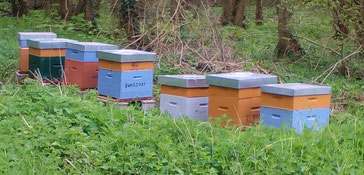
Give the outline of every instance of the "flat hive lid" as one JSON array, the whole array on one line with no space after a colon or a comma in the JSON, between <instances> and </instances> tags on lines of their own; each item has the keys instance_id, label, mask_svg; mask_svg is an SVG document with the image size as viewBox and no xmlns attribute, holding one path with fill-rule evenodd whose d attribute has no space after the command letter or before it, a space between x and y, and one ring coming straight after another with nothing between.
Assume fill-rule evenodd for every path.
<instances>
[{"instance_id":1,"label":"flat hive lid","mask_svg":"<svg viewBox=\"0 0 364 175\"><path fill-rule=\"evenodd\" d=\"M56 34L52 32L18 32L18 36L19 40L37 39L52 39L57 38L57 34Z\"/></svg>"},{"instance_id":2,"label":"flat hive lid","mask_svg":"<svg viewBox=\"0 0 364 175\"><path fill-rule=\"evenodd\" d=\"M273 75L260 74L256 73L248 72L234 72L230 73L226 73L207 75L206 78L206 82L207 84L217 86L230 88L237 89L256 88L262 86L260 85L268 84L272 84L277 83L277 76Z\"/></svg>"},{"instance_id":3,"label":"flat hive lid","mask_svg":"<svg viewBox=\"0 0 364 175\"><path fill-rule=\"evenodd\" d=\"M288 83L286 84L273 84L265 85L261 86L261 92L272 94L282 95L289 96L298 96L317 95L324 95L331 94L332 89L328 86L323 86L307 84L299 83Z\"/></svg>"},{"instance_id":4,"label":"flat hive lid","mask_svg":"<svg viewBox=\"0 0 364 175\"><path fill-rule=\"evenodd\" d=\"M101 51L97 51L97 58L104 60L108 60L110 61L123 63L128 62L153 62L156 58L156 53L143 51L137 50L127 49L124 49L120 50L113 50Z\"/></svg>"},{"instance_id":5,"label":"flat hive lid","mask_svg":"<svg viewBox=\"0 0 364 175\"><path fill-rule=\"evenodd\" d=\"M185 75L162 75L158 76L158 83L162 85L173 86L177 87L190 88L207 88L208 86L206 83L206 77L203 75L187 74Z\"/></svg>"},{"instance_id":6,"label":"flat hive lid","mask_svg":"<svg viewBox=\"0 0 364 175\"><path fill-rule=\"evenodd\" d=\"M75 43L67 43L65 48L72 49L80 51L92 51L109 50L114 50L118 49L118 46L109 44L102 43L96 42L79 42Z\"/></svg>"},{"instance_id":7,"label":"flat hive lid","mask_svg":"<svg viewBox=\"0 0 364 175\"><path fill-rule=\"evenodd\" d=\"M55 39L34 39L28 40L28 44L30 48L31 47L41 49L65 49L66 47L66 43L73 42L78 42L75 40L61 38L57 38Z\"/></svg>"}]
</instances>

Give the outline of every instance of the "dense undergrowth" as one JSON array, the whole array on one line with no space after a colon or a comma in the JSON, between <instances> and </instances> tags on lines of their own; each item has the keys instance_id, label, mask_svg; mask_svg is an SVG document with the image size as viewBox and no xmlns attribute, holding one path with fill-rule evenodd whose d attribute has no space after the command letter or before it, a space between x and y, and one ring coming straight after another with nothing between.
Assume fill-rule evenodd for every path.
<instances>
[{"instance_id":1,"label":"dense undergrowth","mask_svg":"<svg viewBox=\"0 0 364 175\"><path fill-rule=\"evenodd\" d=\"M159 114L157 110L144 113L136 108L131 107L121 110L111 104L103 105L96 97L96 91L81 96L76 88L68 87L44 87L33 81L27 81L25 85L20 87L12 85L3 86L0 92L0 139L0 172L11 174L47 174L70 173L98 174L102 173L123 174L222 174L249 174L253 172L264 174L310 174L359 174L363 172L364 156L364 133L363 106L357 105L350 107L348 112L334 115L330 121L330 126L319 132L305 131L303 135L298 135L292 130L265 128L259 125L242 132L238 129L230 128L223 128L214 123L183 120L174 120L168 116Z\"/></svg>"},{"instance_id":2,"label":"dense undergrowth","mask_svg":"<svg viewBox=\"0 0 364 175\"><path fill-rule=\"evenodd\" d=\"M112 104L103 104L96 97L97 91L91 91L81 95L75 87L61 87L43 86L31 80L26 80L22 86L15 85L13 73L17 65L17 31L54 31L61 37L85 41L100 41L125 46L125 40L117 38L105 29L101 22L99 30L89 31L89 23L85 22L81 16L77 16L67 23L50 17L46 17L43 11L32 11L29 15L16 19L12 17L0 17L0 24L0 139L0 173L5 174L57 174L62 173L81 174L251 174L255 172L259 174L361 174L364 170L364 110L363 99L364 81L341 76L335 71L327 77L318 78L321 74L336 62L339 58L328 51L305 40L301 41L308 55L302 59L296 60L288 58L276 60L273 53L276 42L276 25L274 17L274 9L266 10L266 23L262 26L254 26L252 16L248 15L246 30L230 26L219 29L224 40L230 48L236 51L235 59L245 64L239 70L253 70L259 67L279 75L283 82L310 82L327 84L333 87L333 96L332 115L330 119L330 126L319 132L306 131L301 136L290 130L266 128L258 124L244 132L234 128L222 128L217 123L182 120L173 120L168 116L160 114L157 108L151 111L143 112L137 107L129 107L122 110ZM333 47L339 43L332 39L327 31L331 30L329 21L323 14L313 15L304 11L295 14L296 34ZM179 64L179 55L159 53L161 60L156 63L156 75L185 73L202 71L198 67L198 58L187 49L182 61L186 64ZM208 35L199 33L200 28L197 21L191 21L182 32L182 36L186 39ZM354 65L353 70L360 69L360 62ZM354 48L348 48L345 52L350 53ZM252 8L248 7L248 14L252 14ZM154 92L158 96L158 87ZM218 8L215 13L221 13Z\"/></svg>"}]
</instances>

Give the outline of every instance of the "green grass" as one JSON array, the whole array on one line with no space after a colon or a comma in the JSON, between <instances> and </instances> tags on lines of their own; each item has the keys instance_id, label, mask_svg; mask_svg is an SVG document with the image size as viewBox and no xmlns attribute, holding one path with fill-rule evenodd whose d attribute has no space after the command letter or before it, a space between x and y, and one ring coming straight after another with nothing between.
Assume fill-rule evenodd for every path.
<instances>
[{"instance_id":1,"label":"green grass","mask_svg":"<svg viewBox=\"0 0 364 175\"><path fill-rule=\"evenodd\" d=\"M34 172L40 174L76 173L79 171L85 174L133 174L208 174L238 174L255 172L261 174L313 173L318 174L359 174L363 172L364 156L364 119L364 107L359 105L350 106L348 111L332 116L329 127L319 132L305 131L303 135L298 135L292 130L266 128L261 126L253 127L244 132L231 128L224 129L215 123L183 120L175 120L159 113L157 109L145 113L136 108L130 107L121 110L112 104L104 105L96 98L96 92L92 91L84 95L80 95L77 89L70 87L43 87L34 81L27 81L25 85L19 87L12 85L3 86L0 92L0 140L0 172L11 174L30 174ZM66 162L72 162L73 166Z\"/></svg>"},{"instance_id":2,"label":"green grass","mask_svg":"<svg viewBox=\"0 0 364 175\"><path fill-rule=\"evenodd\" d=\"M173 119L160 113L157 108L147 112L141 111L139 107L128 107L121 110L113 104L103 104L96 97L97 92L93 90L81 95L75 87L63 87L43 86L31 80L26 80L22 86L15 85L12 75L17 65L17 31L54 31L61 37L87 41L93 40L110 43L122 43L126 40L113 38L107 31L96 38L95 31L89 31L89 24L83 21L81 16L74 17L69 23L46 17L42 11L33 11L28 15L18 19L10 17L0 17L0 24L0 102L0 174L97 174L272 174L362 174L364 170L364 106L358 97L363 97L364 82L340 76L334 73L330 75L324 83L333 87L333 111L328 128L318 132L305 131L301 136L291 130L267 128L258 124L244 132L234 128L222 128L216 123ZM252 6L249 10L247 30L229 26L220 29L224 39L234 44L235 49L241 49L236 58L241 60L252 59L252 63L262 62L262 67L280 74L283 82L311 82L339 59L323 49L305 41L300 41L308 54L307 59L297 61L289 59L275 60L273 53L277 38L276 33L277 27L274 17L274 9L266 9L266 23L262 26L253 25ZM294 17L295 31L297 35L309 38L335 48L338 42L330 38L329 18L318 12L314 15L300 11ZM179 74L183 68L171 66L168 62L162 61L155 74ZM161 53L161 57L174 61L175 56ZM185 37L198 36L192 30L185 33ZM154 93L158 97L158 87Z\"/></svg>"}]
</instances>

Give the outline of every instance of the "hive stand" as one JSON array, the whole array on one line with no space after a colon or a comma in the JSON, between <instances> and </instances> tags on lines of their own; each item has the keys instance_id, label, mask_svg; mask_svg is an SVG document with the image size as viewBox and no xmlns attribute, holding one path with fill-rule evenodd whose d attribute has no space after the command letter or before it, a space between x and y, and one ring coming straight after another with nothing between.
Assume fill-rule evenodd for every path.
<instances>
[{"instance_id":1,"label":"hive stand","mask_svg":"<svg viewBox=\"0 0 364 175\"><path fill-rule=\"evenodd\" d=\"M99 95L98 97L101 101L105 103L109 102L113 102L115 104L120 105L120 109L125 108L123 107L130 106L132 104L138 103L140 104L143 111L147 111L153 109L155 106L155 100L151 99L153 98L136 99L132 100L133 99L127 100L122 100L118 99L110 98L103 96Z\"/></svg>"}]
</instances>

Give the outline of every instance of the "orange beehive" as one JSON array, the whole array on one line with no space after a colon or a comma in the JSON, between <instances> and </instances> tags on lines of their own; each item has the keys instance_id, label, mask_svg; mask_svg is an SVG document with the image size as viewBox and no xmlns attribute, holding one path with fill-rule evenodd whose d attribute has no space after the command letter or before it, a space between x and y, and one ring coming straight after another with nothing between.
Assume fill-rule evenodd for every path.
<instances>
[{"instance_id":1,"label":"orange beehive","mask_svg":"<svg viewBox=\"0 0 364 175\"><path fill-rule=\"evenodd\" d=\"M65 82L68 84L73 85L77 85L81 89L92 89L97 88L98 78L98 63L96 62L83 62L75 60L70 59L66 59L65 62Z\"/></svg>"},{"instance_id":2,"label":"orange beehive","mask_svg":"<svg viewBox=\"0 0 364 175\"><path fill-rule=\"evenodd\" d=\"M131 62L121 63L112 61L104 60L100 59L102 60L99 60L99 68L100 68L117 71L128 71L147 70L153 70L154 68L154 63L152 62Z\"/></svg>"},{"instance_id":3,"label":"orange beehive","mask_svg":"<svg viewBox=\"0 0 364 175\"><path fill-rule=\"evenodd\" d=\"M227 88L215 86L210 86L209 89L209 116L214 120L221 117L226 114L228 118L234 120L229 124L232 125L239 124L243 126L249 126L250 124L254 124L255 121L259 119L260 97L260 88L237 89ZM222 124L223 125L227 124L224 121Z\"/></svg>"},{"instance_id":4,"label":"orange beehive","mask_svg":"<svg viewBox=\"0 0 364 175\"><path fill-rule=\"evenodd\" d=\"M25 73L29 72L29 48L25 48L19 47L19 70L20 72Z\"/></svg>"},{"instance_id":5,"label":"orange beehive","mask_svg":"<svg viewBox=\"0 0 364 175\"><path fill-rule=\"evenodd\" d=\"M34 55L40 57L52 57L61 56L65 56L66 51L64 50L66 49L39 49L31 47L29 49L29 54Z\"/></svg>"},{"instance_id":6,"label":"orange beehive","mask_svg":"<svg viewBox=\"0 0 364 175\"><path fill-rule=\"evenodd\" d=\"M277 82L277 77L273 75L267 75L248 72L235 72L231 73L214 74L206 76L206 83L210 85L209 88L209 116L214 120L223 116L226 115L228 119L234 120L228 125L242 125L245 129L245 127L255 123L259 118L260 113L260 108L261 92L259 87L264 84L269 84ZM220 124L225 125L226 121Z\"/></svg>"},{"instance_id":7,"label":"orange beehive","mask_svg":"<svg viewBox=\"0 0 364 175\"><path fill-rule=\"evenodd\" d=\"M287 96L274 94L262 93L262 106L277 108L282 109L293 110L310 109L321 108L325 108L330 107L331 96L330 94L324 95L315 95L297 96L295 97L291 96Z\"/></svg>"},{"instance_id":8,"label":"orange beehive","mask_svg":"<svg viewBox=\"0 0 364 175\"><path fill-rule=\"evenodd\" d=\"M208 88L186 88L170 86L165 85L161 85L161 94L176 95L176 96L189 97L207 97L209 93Z\"/></svg>"}]
</instances>

